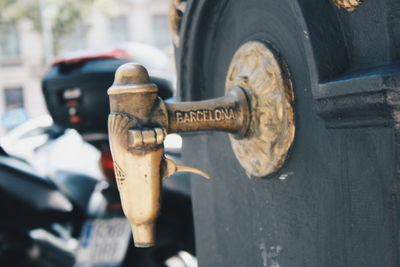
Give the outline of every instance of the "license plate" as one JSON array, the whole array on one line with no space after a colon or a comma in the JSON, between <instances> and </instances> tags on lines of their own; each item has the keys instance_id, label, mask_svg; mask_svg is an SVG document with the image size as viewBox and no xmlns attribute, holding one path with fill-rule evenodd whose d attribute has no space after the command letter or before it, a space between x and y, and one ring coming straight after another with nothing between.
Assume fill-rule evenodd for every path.
<instances>
[{"instance_id":1,"label":"license plate","mask_svg":"<svg viewBox=\"0 0 400 267\"><path fill-rule=\"evenodd\" d=\"M100 219L90 220L85 223L81 234L79 247L78 247L76 255L76 266L118 266L124 259L131 237L131 230L128 221L124 218L112 218L110 219Z\"/></svg>"}]
</instances>

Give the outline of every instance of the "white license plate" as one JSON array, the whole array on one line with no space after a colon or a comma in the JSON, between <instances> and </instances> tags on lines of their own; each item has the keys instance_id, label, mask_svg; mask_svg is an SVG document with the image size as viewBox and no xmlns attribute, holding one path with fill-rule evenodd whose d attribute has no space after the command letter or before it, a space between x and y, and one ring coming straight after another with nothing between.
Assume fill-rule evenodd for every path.
<instances>
[{"instance_id":1,"label":"white license plate","mask_svg":"<svg viewBox=\"0 0 400 267\"><path fill-rule=\"evenodd\" d=\"M116 266L123 261L131 238L131 230L128 221L124 218L112 218L108 219L98 219L87 221L84 226L81 234L79 246L76 255L76 266L108 266L106 265Z\"/></svg>"}]
</instances>

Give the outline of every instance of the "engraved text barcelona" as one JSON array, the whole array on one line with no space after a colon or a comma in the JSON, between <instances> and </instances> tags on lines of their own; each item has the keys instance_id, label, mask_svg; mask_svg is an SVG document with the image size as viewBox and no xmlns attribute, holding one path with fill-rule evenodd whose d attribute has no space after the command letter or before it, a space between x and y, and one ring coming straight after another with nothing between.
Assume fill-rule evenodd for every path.
<instances>
[{"instance_id":1,"label":"engraved text barcelona","mask_svg":"<svg viewBox=\"0 0 400 267\"><path fill-rule=\"evenodd\" d=\"M204 110L182 111L178 111L175 113L177 124L182 123L203 122L219 121L228 120L235 120L234 111L232 108L217 108L213 110Z\"/></svg>"}]
</instances>

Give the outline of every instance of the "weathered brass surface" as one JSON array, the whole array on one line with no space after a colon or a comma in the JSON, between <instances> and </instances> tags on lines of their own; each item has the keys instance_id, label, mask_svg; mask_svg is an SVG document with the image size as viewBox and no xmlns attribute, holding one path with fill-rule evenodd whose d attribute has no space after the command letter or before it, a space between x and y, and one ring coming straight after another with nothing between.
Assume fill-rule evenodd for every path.
<instances>
[{"instance_id":1,"label":"weathered brass surface","mask_svg":"<svg viewBox=\"0 0 400 267\"><path fill-rule=\"evenodd\" d=\"M165 158L163 142L167 133L209 130L225 131L231 134L231 141L236 155L247 172L259 177L267 175L281 167L294 137L293 111L292 106L293 96L290 80L285 78L273 53L261 42L249 42L242 46L234 56L228 74L226 96L210 100L194 102L166 103L157 96L157 87L149 81L148 73L144 67L131 63L125 64L118 68L113 85L107 90L110 98L109 133L110 143L120 195L124 212L131 224L135 245L141 247L152 246L155 241L155 222L159 209L161 180L178 172L192 172L209 178L208 174L194 168L177 164Z\"/></svg>"},{"instance_id":2,"label":"weathered brass surface","mask_svg":"<svg viewBox=\"0 0 400 267\"><path fill-rule=\"evenodd\" d=\"M169 27L171 32L172 38L173 43L176 48L179 47L179 36L180 28L182 17L186 7L187 1L185 0L169 0Z\"/></svg>"},{"instance_id":3,"label":"weathered brass surface","mask_svg":"<svg viewBox=\"0 0 400 267\"><path fill-rule=\"evenodd\" d=\"M239 139L235 136L230 136L232 147L237 158L248 174L258 177L262 177L271 174L280 168L283 164L285 160L289 149L293 143L295 132L293 107L292 106L294 96L290 79L285 76L281 68L279 63L274 54L264 43L253 41L246 43L239 48L232 59L228 72L225 87L228 95L232 87L238 85L245 88L250 98L251 108L251 121L247 136L243 139Z\"/></svg>"},{"instance_id":4,"label":"weathered brass surface","mask_svg":"<svg viewBox=\"0 0 400 267\"><path fill-rule=\"evenodd\" d=\"M347 10L348 11L354 11L356 7L360 5L362 1L360 0L333 0L335 4L336 5L341 8L343 8Z\"/></svg>"}]
</instances>

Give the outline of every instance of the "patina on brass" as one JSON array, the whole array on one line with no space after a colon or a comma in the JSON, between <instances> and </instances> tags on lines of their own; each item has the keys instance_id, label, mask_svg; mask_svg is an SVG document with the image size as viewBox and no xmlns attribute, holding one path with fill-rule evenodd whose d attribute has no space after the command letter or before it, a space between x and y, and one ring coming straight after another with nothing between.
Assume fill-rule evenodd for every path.
<instances>
[{"instance_id":1,"label":"patina on brass","mask_svg":"<svg viewBox=\"0 0 400 267\"><path fill-rule=\"evenodd\" d=\"M186 8L187 1L185 0L169 0L169 27L171 32L172 38L173 43L176 48L179 47L179 35L181 22L183 14Z\"/></svg>"},{"instance_id":2,"label":"patina on brass","mask_svg":"<svg viewBox=\"0 0 400 267\"><path fill-rule=\"evenodd\" d=\"M289 149L293 143L295 132L293 107L292 106L294 96L290 79L283 73L279 63L274 54L264 43L256 41L251 41L242 45L236 52L231 62L228 72L225 87L228 95L232 87L238 85L245 89L250 98L251 108L251 122L246 138L239 139L235 136L230 136L232 147L237 158L248 174L258 177L266 176L278 170L283 164L285 160Z\"/></svg>"},{"instance_id":3,"label":"patina on brass","mask_svg":"<svg viewBox=\"0 0 400 267\"><path fill-rule=\"evenodd\" d=\"M343 8L347 10L348 11L354 11L356 7L360 5L361 4L361 0L333 0L335 4L336 5L341 8Z\"/></svg>"},{"instance_id":4,"label":"patina on brass","mask_svg":"<svg viewBox=\"0 0 400 267\"><path fill-rule=\"evenodd\" d=\"M141 247L152 246L155 241L155 222L159 209L161 180L178 172L192 172L209 178L208 174L194 168L176 164L171 160L165 158L163 142L167 133L173 133L209 130L225 131L231 134L231 141L236 155L247 172L259 177L269 174L281 167L294 137L293 111L292 106L293 95L290 81L284 77L275 56L262 42L249 42L242 46L234 56L228 74L226 96L210 100L194 102L166 103L157 96L158 87L149 81L148 73L144 67L131 63L125 64L118 68L113 85L108 90L111 112L108 123L110 143L116 177L124 212L131 224L135 245Z\"/></svg>"}]
</instances>

